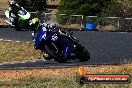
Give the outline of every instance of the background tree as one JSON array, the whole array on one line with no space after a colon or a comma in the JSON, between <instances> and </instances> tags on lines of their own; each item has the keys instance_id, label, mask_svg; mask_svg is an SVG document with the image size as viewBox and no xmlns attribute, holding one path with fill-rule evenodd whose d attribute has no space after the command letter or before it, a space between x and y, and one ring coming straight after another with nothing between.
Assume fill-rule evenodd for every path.
<instances>
[{"instance_id":1,"label":"background tree","mask_svg":"<svg viewBox=\"0 0 132 88\"><path fill-rule=\"evenodd\" d=\"M103 9L102 13L99 14L102 14L104 16L111 16L124 17L131 17L132 15L132 0L113 0L112 2L108 7Z\"/></svg>"},{"instance_id":2,"label":"background tree","mask_svg":"<svg viewBox=\"0 0 132 88\"><path fill-rule=\"evenodd\" d=\"M46 0L16 0L18 4L26 9L26 10L31 11L44 11L45 9L46 4Z\"/></svg>"},{"instance_id":3,"label":"background tree","mask_svg":"<svg viewBox=\"0 0 132 88\"><path fill-rule=\"evenodd\" d=\"M58 10L58 14L69 14L69 15L73 14L76 15L74 14L81 15L90 16L90 15L94 16L92 15L100 15L100 14L104 8L107 8L109 3L110 4L111 4L111 0L61 0ZM57 16L57 20L60 24L64 24L68 22L68 24L71 23L69 24L75 23L75 22L79 24L82 20L80 17L80 19L78 18L74 18L70 16ZM86 19L86 18L83 19L85 25L86 21L85 23Z\"/></svg>"},{"instance_id":4,"label":"background tree","mask_svg":"<svg viewBox=\"0 0 132 88\"><path fill-rule=\"evenodd\" d=\"M111 1L112 0L73 0L75 1L71 0L61 0L58 11L58 13L69 14L74 14L89 15L98 15L102 10L108 6L109 3L110 5Z\"/></svg>"}]
</instances>

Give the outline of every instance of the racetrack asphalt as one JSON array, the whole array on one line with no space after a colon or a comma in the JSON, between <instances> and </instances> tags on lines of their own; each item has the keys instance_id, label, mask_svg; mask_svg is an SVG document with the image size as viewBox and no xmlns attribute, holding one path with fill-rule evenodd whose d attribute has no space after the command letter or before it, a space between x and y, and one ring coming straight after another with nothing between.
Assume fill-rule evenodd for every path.
<instances>
[{"instance_id":1,"label":"racetrack asphalt","mask_svg":"<svg viewBox=\"0 0 132 88\"><path fill-rule=\"evenodd\" d=\"M15 64L10 63L6 64L2 64L1 63L0 68L4 67L6 68L13 67L11 68L20 67L37 67L54 66L66 66L83 65L83 64L86 65L112 65L126 63L131 63L132 61L132 33L130 32L108 32L90 31L74 31L74 34L73 34L78 40L79 38L80 43L86 47L89 51L91 56L90 60L87 62L80 62L76 60L77 61L70 61L67 63L59 64L56 62L51 60L51 61L38 60L36 61L29 61L22 63L24 62L18 63L13 63ZM32 41L31 38L31 31L16 31L10 28L0 28L0 39L8 40L19 41Z\"/></svg>"}]
</instances>

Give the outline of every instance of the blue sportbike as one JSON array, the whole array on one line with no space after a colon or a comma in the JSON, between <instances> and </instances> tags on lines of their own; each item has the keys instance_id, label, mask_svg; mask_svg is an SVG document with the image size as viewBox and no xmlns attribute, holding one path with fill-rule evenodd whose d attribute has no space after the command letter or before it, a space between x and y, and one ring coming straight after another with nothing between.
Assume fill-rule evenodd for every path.
<instances>
[{"instance_id":1,"label":"blue sportbike","mask_svg":"<svg viewBox=\"0 0 132 88\"><path fill-rule=\"evenodd\" d=\"M73 59L76 60L74 59L79 59L81 61L88 61L90 58L90 54L88 50L80 44L79 43L77 39L76 41L76 38L72 36L73 32L69 33L66 38L66 36L59 35L58 32L52 31L48 31L41 29L39 29L40 32L39 33L38 40L37 38L36 43L39 42L38 45L39 43L39 50L40 50L48 54L48 57L48 60L53 59L58 62L61 63L63 63L69 60ZM45 54L44 57L44 58L47 58L47 57L45 57ZM66 48L69 47L69 49Z\"/></svg>"}]
</instances>

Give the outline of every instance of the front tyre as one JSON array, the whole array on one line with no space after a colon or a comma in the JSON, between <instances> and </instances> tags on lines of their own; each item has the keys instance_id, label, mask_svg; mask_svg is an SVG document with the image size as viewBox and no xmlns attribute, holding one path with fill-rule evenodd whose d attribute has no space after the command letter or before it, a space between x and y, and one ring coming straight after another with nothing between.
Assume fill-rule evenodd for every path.
<instances>
[{"instance_id":1,"label":"front tyre","mask_svg":"<svg viewBox=\"0 0 132 88\"><path fill-rule=\"evenodd\" d=\"M13 24L14 24L16 31L21 31L21 29L18 24L18 22L19 18L14 18Z\"/></svg>"},{"instance_id":2,"label":"front tyre","mask_svg":"<svg viewBox=\"0 0 132 88\"><path fill-rule=\"evenodd\" d=\"M82 62L84 61L88 61L90 58L90 54L88 50L80 44L78 44L76 48L76 49L75 53L77 58Z\"/></svg>"},{"instance_id":3,"label":"front tyre","mask_svg":"<svg viewBox=\"0 0 132 88\"><path fill-rule=\"evenodd\" d=\"M21 31L22 30L18 27L15 27L16 32L17 31Z\"/></svg>"}]
</instances>

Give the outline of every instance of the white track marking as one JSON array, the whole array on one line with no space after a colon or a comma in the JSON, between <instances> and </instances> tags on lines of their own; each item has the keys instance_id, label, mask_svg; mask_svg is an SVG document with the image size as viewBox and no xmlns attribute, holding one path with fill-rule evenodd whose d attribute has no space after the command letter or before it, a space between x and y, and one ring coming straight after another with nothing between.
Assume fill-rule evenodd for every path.
<instances>
[{"instance_id":1,"label":"white track marking","mask_svg":"<svg viewBox=\"0 0 132 88\"><path fill-rule=\"evenodd\" d=\"M30 60L26 60L18 61L6 62L1 63L0 65L12 64L23 63L35 62L40 61L47 61L44 59L34 59Z\"/></svg>"},{"instance_id":2,"label":"white track marking","mask_svg":"<svg viewBox=\"0 0 132 88\"><path fill-rule=\"evenodd\" d=\"M12 40L0 39L0 41L10 42L14 42L19 43L23 41L16 41ZM25 42L28 43L32 43L30 42Z\"/></svg>"}]
</instances>

